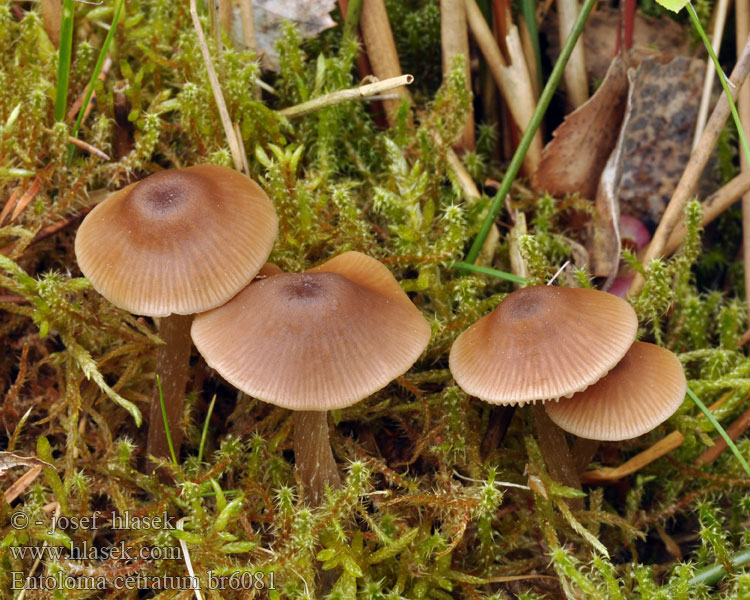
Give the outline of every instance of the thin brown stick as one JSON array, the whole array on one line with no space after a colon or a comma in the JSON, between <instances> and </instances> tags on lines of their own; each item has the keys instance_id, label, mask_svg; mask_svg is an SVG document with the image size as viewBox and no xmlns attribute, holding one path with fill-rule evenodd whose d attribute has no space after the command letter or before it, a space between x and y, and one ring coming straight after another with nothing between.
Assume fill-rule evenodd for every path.
<instances>
[{"instance_id":1,"label":"thin brown stick","mask_svg":"<svg viewBox=\"0 0 750 600\"><path fill-rule=\"evenodd\" d=\"M207 45L202 27L197 13L196 0L190 0L190 12L195 30L198 37L199 43L210 82L221 120L233 159L235 169L242 172L242 153L240 148L240 144L235 134L218 79Z\"/></svg>"},{"instance_id":2,"label":"thin brown stick","mask_svg":"<svg viewBox=\"0 0 750 600\"><path fill-rule=\"evenodd\" d=\"M707 198L702 204L703 213L700 226L704 227L713 221L734 204L744 194L750 190L750 172L745 171L731 180L716 192ZM669 256L681 245L686 233L684 223L679 223L674 229L667 242L663 252L664 256Z\"/></svg>"},{"instance_id":3,"label":"thin brown stick","mask_svg":"<svg viewBox=\"0 0 750 600\"><path fill-rule=\"evenodd\" d=\"M743 246L744 272L744 280L747 310L750 315L750 193L745 193L742 200ZM742 44L750 35L750 6L746 3L737 3L735 9L737 54L741 52ZM740 89L737 105L741 123L746 136L750 138L750 83L746 82ZM750 166L740 147L740 167L743 174L750 172Z\"/></svg>"},{"instance_id":4,"label":"thin brown stick","mask_svg":"<svg viewBox=\"0 0 750 600\"><path fill-rule=\"evenodd\" d=\"M401 76L402 72L385 5L384 0L363 0L360 16L360 25L365 45L373 72L378 79L382 80ZM402 100L412 100L407 88L401 87L396 90L400 96L399 100L384 100L384 105L389 126L395 125L396 119L396 112Z\"/></svg>"},{"instance_id":5,"label":"thin brown stick","mask_svg":"<svg viewBox=\"0 0 750 600\"><path fill-rule=\"evenodd\" d=\"M21 495L36 479L42 471L42 465L35 465L26 472L9 487L4 493L5 501L9 504Z\"/></svg>"},{"instance_id":6,"label":"thin brown stick","mask_svg":"<svg viewBox=\"0 0 750 600\"><path fill-rule=\"evenodd\" d=\"M714 445L706 449L695 461L695 465L698 466L712 462L718 458L727 448L727 443L721 436L715 440ZM747 410L726 429L727 434L733 442L750 428L750 410Z\"/></svg>"},{"instance_id":7,"label":"thin brown stick","mask_svg":"<svg viewBox=\"0 0 750 600\"><path fill-rule=\"evenodd\" d=\"M692 155L675 190L651 242L645 251L643 261L647 269L650 260L663 255L668 240L672 232L683 217L686 204L693 195L696 185L716 143L730 111L729 103L723 93L714 109L699 143ZM730 89L735 97L750 71L750 40L748 40L732 73L730 80ZM629 290L630 295L637 294L643 286L644 278L639 272L634 278Z\"/></svg>"},{"instance_id":8,"label":"thin brown stick","mask_svg":"<svg viewBox=\"0 0 750 600\"><path fill-rule=\"evenodd\" d=\"M533 88L521 45L518 30L515 26L511 27L505 39L511 62L508 66L503 58L496 41L475 0L465 0L467 19L471 31L488 65L496 84L507 104L514 120L520 130L526 130L536 106ZM524 159L524 168L529 175L535 172L541 158L542 145L541 136L538 131Z\"/></svg>"},{"instance_id":9,"label":"thin brown stick","mask_svg":"<svg viewBox=\"0 0 750 600\"><path fill-rule=\"evenodd\" d=\"M469 60L469 51L468 30L464 0L440 0L443 78L447 75L456 56L463 55L467 89L471 91L471 74ZM474 119L473 112L471 108L467 114L465 125L460 138L456 143L457 149L470 150L474 149Z\"/></svg>"}]
</instances>

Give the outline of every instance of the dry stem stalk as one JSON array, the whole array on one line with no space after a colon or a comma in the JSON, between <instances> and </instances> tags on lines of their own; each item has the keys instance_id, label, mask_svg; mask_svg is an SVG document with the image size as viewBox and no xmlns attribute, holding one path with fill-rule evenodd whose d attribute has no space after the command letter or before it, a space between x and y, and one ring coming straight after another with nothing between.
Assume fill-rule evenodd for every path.
<instances>
[{"instance_id":1,"label":"dry stem stalk","mask_svg":"<svg viewBox=\"0 0 750 600\"><path fill-rule=\"evenodd\" d=\"M709 105L714 79L716 73L714 64L712 60L708 57L700 104L696 124L692 148L695 149L702 134L708 114ZM711 45L717 57L720 50L729 4L728 0L719 0L716 6L714 16L714 25ZM738 44L741 40L745 40L747 36L738 37ZM740 45L737 51L741 52L743 46Z\"/></svg>"},{"instance_id":2,"label":"dry stem stalk","mask_svg":"<svg viewBox=\"0 0 750 600\"><path fill-rule=\"evenodd\" d=\"M246 48L253 51L257 51L257 40L255 32L254 17L252 4L252 0L239 0L241 15L243 37L243 41Z\"/></svg>"},{"instance_id":3,"label":"dry stem stalk","mask_svg":"<svg viewBox=\"0 0 750 600\"><path fill-rule=\"evenodd\" d=\"M381 80L402 76L401 68L385 5L384 0L363 0L360 16L360 25L366 49L374 75ZM397 100L392 99L384 100L384 104L389 125L393 126L395 122L395 113L403 99L411 100L410 93L402 86L396 90L401 98Z\"/></svg>"},{"instance_id":4,"label":"dry stem stalk","mask_svg":"<svg viewBox=\"0 0 750 600\"><path fill-rule=\"evenodd\" d=\"M411 84L414 80L412 75L406 74L358 87L334 92L318 97L304 103L283 109L278 112L288 118L300 117L311 113L323 108L349 101L378 94L384 91L404 89L403 86Z\"/></svg>"},{"instance_id":5,"label":"dry stem stalk","mask_svg":"<svg viewBox=\"0 0 750 600\"><path fill-rule=\"evenodd\" d=\"M219 23L221 28L227 35L231 34L232 20L232 0L218 0L218 9Z\"/></svg>"},{"instance_id":6,"label":"dry stem stalk","mask_svg":"<svg viewBox=\"0 0 750 600\"><path fill-rule=\"evenodd\" d=\"M693 195L698 180L709 158L730 111L726 97L722 94L714 109L699 143L692 155L675 190L651 242L644 252L643 262L646 269L651 260L664 254L667 242L672 232L683 217L686 204ZM737 95L738 87L742 85L750 70L750 40L747 41L729 80L733 97ZM644 281L643 276L638 273L634 278L629 290L630 295L637 294L642 288Z\"/></svg>"},{"instance_id":7,"label":"dry stem stalk","mask_svg":"<svg viewBox=\"0 0 750 600\"><path fill-rule=\"evenodd\" d=\"M464 58L467 90L471 91L471 73L469 61L469 51L468 32L466 18L466 12L463 0L440 0L443 77L449 72L454 58L461 54ZM466 122L463 131L455 146L459 149L472 150L475 145L475 137L473 108L467 112Z\"/></svg>"},{"instance_id":8,"label":"dry stem stalk","mask_svg":"<svg viewBox=\"0 0 750 600\"><path fill-rule=\"evenodd\" d=\"M475 1L476 0L465 0L467 15L469 26L487 62L494 79L506 102L516 124L522 132L527 128L536 106L533 87L521 45L518 30L515 26L511 27L505 39L511 64L507 65L504 60L492 33ZM541 158L542 145L541 134L537 132L524 159L524 169L529 175L535 172Z\"/></svg>"},{"instance_id":9,"label":"dry stem stalk","mask_svg":"<svg viewBox=\"0 0 750 600\"><path fill-rule=\"evenodd\" d=\"M196 0L190 0L190 12L195 30L198 37L199 43L221 120L229 145L233 160L235 169L241 172L243 167L242 156L242 152L240 148L240 142L236 136L219 83L217 75L212 62L203 31L198 15L196 5Z\"/></svg>"},{"instance_id":10,"label":"dry stem stalk","mask_svg":"<svg viewBox=\"0 0 750 600\"><path fill-rule=\"evenodd\" d=\"M564 71L564 76L568 101L574 109L580 107L589 98L588 82L584 57L583 34L580 35ZM579 12L578 0L557 0L558 16L558 25L561 44L570 34Z\"/></svg>"},{"instance_id":11,"label":"dry stem stalk","mask_svg":"<svg viewBox=\"0 0 750 600\"><path fill-rule=\"evenodd\" d=\"M750 314L750 193L745 193L742 200L743 245L744 275L747 309ZM750 35L750 6L746 3L738 3L735 8L736 26L737 54L740 54L743 40L747 40ZM746 82L740 89L737 106L740 119L746 137L750 137L750 84ZM750 172L750 166L740 147L739 152L741 171L744 175Z\"/></svg>"},{"instance_id":12,"label":"dry stem stalk","mask_svg":"<svg viewBox=\"0 0 750 600\"><path fill-rule=\"evenodd\" d=\"M742 195L750 191L750 171L745 170L742 174L735 177L716 192L710 196L702 203L703 213L700 226L706 226L734 204ZM675 228L669 238L664 249L663 254L667 256L674 252L681 245L686 233L685 226L681 222Z\"/></svg>"}]
</instances>

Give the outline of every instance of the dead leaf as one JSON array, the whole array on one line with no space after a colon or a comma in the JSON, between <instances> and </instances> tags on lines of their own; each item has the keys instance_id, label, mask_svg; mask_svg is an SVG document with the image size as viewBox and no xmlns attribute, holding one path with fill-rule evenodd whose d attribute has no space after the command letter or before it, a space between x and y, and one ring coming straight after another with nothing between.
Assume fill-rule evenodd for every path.
<instances>
[{"instance_id":1,"label":"dead leaf","mask_svg":"<svg viewBox=\"0 0 750 600\"><path fill-rule=\"evenodd\" d=\"M336 0L253 0L253 17L258 51L263 53L262 60L263 67L272 70L279 70L279 57L276 49L276 45L282 34L282 25L284 21L290 21L294 23L301 36L305 38L315 38L320 32L337 25L329 13L335 8ZM235 7L233 18L232 37L240 45L243 38L242 33L242 21L239 7Z\"/></svg>"},{"instance_id":2,"label":"dead leaf","mask_svg":"<svg viewBox=\"0 0 750 600\"><path fill-rule=\"evenodd\" d=\"M11 468L19 466L29 467L38 466L45 466L54 468L54 466L36 457L28 457L20 456L10 452L0 451L0 474Z\"/></svg>"},{"instance_id":3,"label":"dead leaf","mask_svg":"<svg viewBox=\"0 0 750 600\"><path fill-rule=\"evenodd\" d=\"M594 198L600 175L616 142L624 112L628 87L626 73L626 63L619 55L612 63L605 80L593 96L579 108L567 116L562 124L555 130L552 140L545 146L539 166L533 177L532 183L534 188L540 191L547 191L554 196L560 197L568 194L577 193L586 198Z\"/></svg>"}]
</instances>

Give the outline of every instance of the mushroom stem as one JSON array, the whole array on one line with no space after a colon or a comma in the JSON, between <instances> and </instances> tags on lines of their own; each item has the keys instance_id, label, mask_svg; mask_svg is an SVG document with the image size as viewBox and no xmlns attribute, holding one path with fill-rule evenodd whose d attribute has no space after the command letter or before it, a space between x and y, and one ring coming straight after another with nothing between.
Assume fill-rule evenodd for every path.
<instances>
[{"instance_id":1,"label":"mushroom stem","mask_svg":"<svg viewBox=\"0 0 750 600\"><path fill-rule=\"evenodd\" d=\"M161 318L158 333L165 343L157 349L156 372L160 378L170 435L175 453L179 457L182 434L180 423L184 409L185 391L189 373L189 360L192 343L190 333L193 315L174 314ZM150 416L147 446L147 454L158 458L170 458L170 453L160 404L158 384L154 390L150 408Z\"/></svg>"},{"instance_id":2,"label":"mushroom stem","mask_svg":"<svg viewBox=\"0 0 750 600\"><path fill-rule=\"evenodd\" d=\"M294 448L295 462L298 473L309 502L313 506L318 506L324 498L326 486L332 488L341 486L341 481L337 466L335 462L330 444L327 411L294 411Z\"/></svg>"},{"instance_id":3,"label":"mushroom stem","mask_svg":"<svg viewBox=\"0 0 750 600\"><path fill-rule=\"evenodd\" d=\"M552 478L568 487L580 490L582 489L579 476L572 458L565 436L565 432L550 420L542 403L537 401L534 405L534 413L541 451L549 473ZM571 508L575 510L581 510L586 507L582 498L571 498L568 502Z\"/></svg>"},{"instance_id":4,"label":"mushroom stem","mask_svg":"<svg viewBox=\"0 0 750 600\"><path fill-rule=\"evenodd\" d=\"M600 445L600 441L577 436L571 451L571 452L576 471L579 475L584 472L592 460Z\"/></svg>"},{"instance_id":5,"label":"mushroom stem","mask_svg":"<svg viewBox=\"0 0 750 600\"><path fill-rule=\"evenodd\" d=\"M481 443L481 453L485 458L501 444L503 440L515 412L516 407L513 405L492 405L490 409L489 423L484 437Z\"/></svg>"}]
</instances>

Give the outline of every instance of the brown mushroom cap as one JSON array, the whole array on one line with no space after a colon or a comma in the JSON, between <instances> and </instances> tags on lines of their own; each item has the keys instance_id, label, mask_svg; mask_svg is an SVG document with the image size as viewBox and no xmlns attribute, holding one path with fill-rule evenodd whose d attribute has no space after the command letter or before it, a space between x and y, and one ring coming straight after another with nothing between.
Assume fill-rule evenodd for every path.
<instances>
[{"instance_id":1,"label":"brown mushroom cap","mask_svg":"<svg viewBox=\"0 0 750 600\"><path fill-rule=\"evenodd\" d=\"M673 414L684 400L687 386L685 377L680 361L671 351L652 344L636 341L621 361L603 378L584 391L545 405L549 418L564 430L589 439L608 441L630 439L648 432Z\"/></svg>"},{"instance_id":2,"label":"brown mushroom cap","mask_svg":"<svg viewBox=\"0 0 750 600\"><path fill-rule=\"evenodd\" d=\"M224 303L251 281L269 255L277 233L277 219L273 205L260 186L239 172L221 166L201 165L184 169L159 172L112 194L85 218L77 233L75 249L79 266L94 288L114 304L136 314L162 317L172 313L189 314L204 311Z\"/></svg>"},{"instance_id":3,"label":"brown mushroom cap","mask_svg":"<svg viewBox=\"0 0 750 600\"><path fill-rule=\"evenodd\" d=\"M295 410L326 410L348 406L372 394L409 369L424 350L430 339L430 325L412 303L388 269L377 260L357 252L346 252L305 273L282 273L254 282L225 305L195 317L192 329L193 342L209 364L234 386L261 400Z\"/></svg>"},{"instance_id":4,"label":"brown mushroom cap","mask_svg":"<svg viewBox=\"0 0 750 600\"><path fill-rule=\"evenodd\" d=\"M488 402L499 404L512 404L560 397L582 390L606 374L623 356L635 339L638 321L632 307L622 299L597 290L540 286L519 289L508 295L493 312L480 319L461 334L454 342L449 359L451 371L457 383L464 391Z\"/></svg>"}]
</instances>

